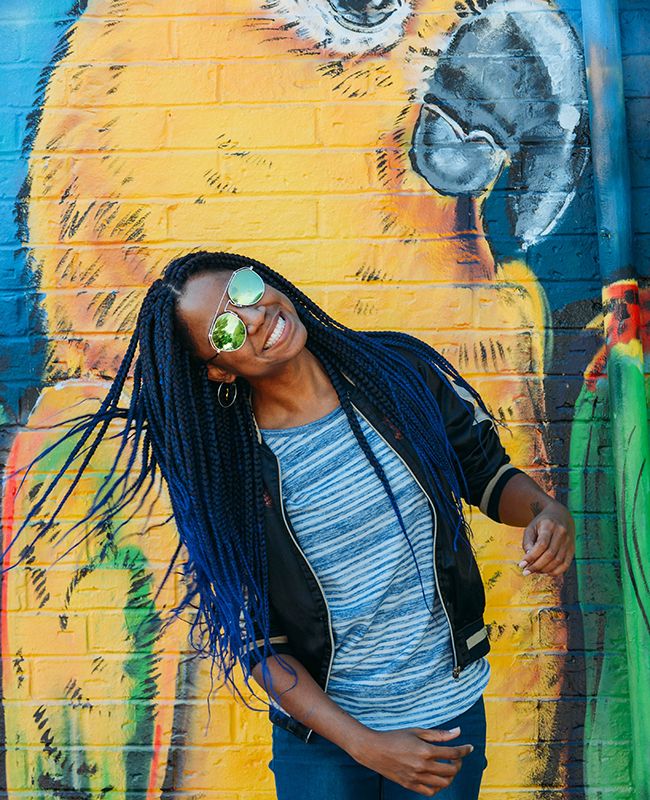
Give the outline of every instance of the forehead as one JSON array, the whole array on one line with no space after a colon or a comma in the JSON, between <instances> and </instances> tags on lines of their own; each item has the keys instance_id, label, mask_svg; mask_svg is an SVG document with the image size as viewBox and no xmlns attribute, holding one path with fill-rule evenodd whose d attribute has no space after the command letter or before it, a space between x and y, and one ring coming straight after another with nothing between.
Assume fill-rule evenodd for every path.
<instances>
[{"instance_id":1,"label":"forehead","mask_svg":"<svg viewBox=\"0 0 650 800\"><path fill-rule=\"evenodd\" d=\"M232 274L231 270L222 270L214 272L205 272L190 277L187 281L177 304L177 312L188 328L198 352L209 354L210 350L207 340L208 331L217 309L224 294L228 281Z\"/></svg>"},{"instance_id":2,"label":"forehead","mask_svg":"<svg viewBox=\"0 0 650 800\"><path fill-rule=\"evenodd\" d=\"M218 302L224 293L228 282L232 274L232 270L219 270L219 271L199 273L188 278L182 291L182 295L179 301L179 306L186 312L192 312L210 305L214 309L214 304Z\"/></svg>"}]
</instances>

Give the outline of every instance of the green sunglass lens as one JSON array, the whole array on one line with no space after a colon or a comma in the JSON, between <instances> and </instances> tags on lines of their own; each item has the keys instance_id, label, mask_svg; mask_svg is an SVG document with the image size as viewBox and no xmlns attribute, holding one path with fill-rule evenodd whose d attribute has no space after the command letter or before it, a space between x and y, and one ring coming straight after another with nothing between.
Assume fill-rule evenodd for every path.
<instances>
[{"instance_id":1,"label":"green sunglass lens","mask_svg":"<svg viewBox=\"0 0 650 800\"><path fill-rule=\"evenodd\" d=\"M246 328L242 320L230 312L222 313L216 320L211 335L211 340L213 345L217 350L224 351L232 351L241 348L245 341L246 337Z\"/></svg>"},{"instance_id":2,"label":"green sunglass lens","mask_svg":"<svg viewBox=\"0 0 650 800\"><path fill-rule=\"evenodd\" d=\"M243 269L235 274L232 279L229 286L228 293L231 300L235 305L242 306L252 305L258 302L264 294L264 283L261 277L251 269Z\"/></svg>"}]
</instances>

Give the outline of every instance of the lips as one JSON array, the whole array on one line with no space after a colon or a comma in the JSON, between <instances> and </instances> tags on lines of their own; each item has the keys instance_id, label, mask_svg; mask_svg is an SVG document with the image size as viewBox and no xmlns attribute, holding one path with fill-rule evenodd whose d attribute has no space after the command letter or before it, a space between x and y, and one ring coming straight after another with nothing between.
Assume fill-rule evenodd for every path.
<instances>
[{"instance_id":1,"label":"lips","mask_svg":"<svg viewBox=\"0 0 650 800\"><path fill-rule=\"evenodd\" d=\"M279 313L276 321L262 349L266 350L272 347L281 338L287 323L280 313Z\"/></svg>"}]
</instances>

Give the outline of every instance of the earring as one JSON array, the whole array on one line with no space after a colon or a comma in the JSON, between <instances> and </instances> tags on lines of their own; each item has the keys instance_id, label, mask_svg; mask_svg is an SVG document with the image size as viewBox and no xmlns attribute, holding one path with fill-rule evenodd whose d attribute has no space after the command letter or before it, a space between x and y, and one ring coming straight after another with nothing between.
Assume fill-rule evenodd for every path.
<instances>
[{"instance_id":1,"label":"earring","mask_svg":"<svg viewBox=\"0 0 650 800\"><path fill-rule=\"evenodd\" d=\"M234 403L237 396L237 387L236 383L228 383L220 382L218 388L217 395L219 403L223 408L230 408ZM225 386L225 403L222 395L222 391ZM231 391L230 390L232 386L232 396L230 400Z\"/></svg>"}]
</instances>

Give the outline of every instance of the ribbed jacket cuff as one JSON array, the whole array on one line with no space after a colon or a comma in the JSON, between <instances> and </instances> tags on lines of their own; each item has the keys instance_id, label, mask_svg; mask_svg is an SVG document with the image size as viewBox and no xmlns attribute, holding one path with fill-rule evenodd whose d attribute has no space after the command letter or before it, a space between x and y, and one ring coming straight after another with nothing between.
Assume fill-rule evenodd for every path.
<instances>
[{"instance_id":1,"label":"ribbed jacket cuff","mask_svg":"<svg viewBox=\"0 0 650 800\"><path fill-rule=\"evenodd\" d=\"M495 521L500 522L498 510L500 497L506 484L514 474L521 473L521 470L509 463L506 463L501 466L486 486L479 505L481 512Z\"/></svg>"}]
</instances>

